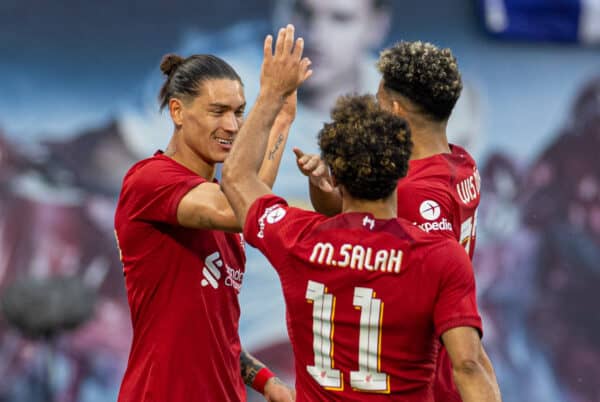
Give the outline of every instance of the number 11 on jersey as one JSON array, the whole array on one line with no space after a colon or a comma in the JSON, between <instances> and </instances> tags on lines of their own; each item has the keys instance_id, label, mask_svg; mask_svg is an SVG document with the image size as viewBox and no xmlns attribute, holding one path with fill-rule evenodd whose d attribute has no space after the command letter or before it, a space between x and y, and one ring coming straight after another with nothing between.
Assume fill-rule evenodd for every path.
<instances>
[{"instance_id":1,"label":"number 11 on jersey","mask_svg":"<svg viewBox=\"0 0 600 402\"><path fill-rule=\"evenodd\" d=\"M353 302L354 306L361 309L358 360L359 370L350 372L350 381L352 388L362 391L369 391L384 392L389 390L389 375L379 371L380 367L381 337L381 326L383 315L383 304L381 300L374 297L374 289L357 287L354 292L354 298Z\"/></svg>"},{"instance_id":2,"label":"number 11 on jersey","mask_svg":"<svg viewBox=\"0 0 600 402\"><path fill-rule=\"evenodd\" d=\"M383 302L375 297L373 289L358 287L354 289L353 305L361 311L359 325L358 370L350 372L350 384L354 390L366 392L389 392L389 375L380 371L381 331L383 315ZM308 281L306 297L313 305L313 342L314 366L307 366L307 370L318 384L329 390L343 390L343 374L334 365L334 346L333 342L334 328L335 296L326 292L325 285L314 281Z\"/></svg>"},{"instance_id":3,"label":"number 11 on jersey","mask_svg":"<svg viewBox=\"0 0 600 402\"><path fill-rule=\"evenodd\" d=\"M334 324L335 297L331 294L326 293L325 285L314 281L309 281L306 293L306 298L313 303L313 340L314 362L314 366L307 366L308 371L316 381L324 388L332 390L339 390L343 389L343 378L340 370L334 369L333 362L333 346Z\"/></svg>"}]
</instances>

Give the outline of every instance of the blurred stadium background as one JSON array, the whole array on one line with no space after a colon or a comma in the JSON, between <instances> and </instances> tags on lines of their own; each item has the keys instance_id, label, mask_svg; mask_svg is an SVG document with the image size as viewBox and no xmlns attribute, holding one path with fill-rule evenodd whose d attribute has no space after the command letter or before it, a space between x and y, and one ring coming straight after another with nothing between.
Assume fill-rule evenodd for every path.
<instances>
[{"instance_id":1,"label":"blurred stadium background","mask_svg":"<svg viewBox=\"0 0 600 402\"><path fill-rule=\"evenodd\" d=\"M297 204L307 205L306 180L297 173L290 147L297 145L314 152L316 131L327 116L327 100L343 91L375 91L378 78L374 65L376 50L399 40L425 40L453 49L463 73L465 89L450 125L450 137L474 154L482 175L482 200L478 216L478 240L475 262L480 307L484 318L486 347L491 355L506 402L600 402L600 72L600 1L592 0L397 0L383 16L370 14L371 0L351 0L319 2L341 7L336 13L306 4L270 0L79 1L3 0L0 4L0 292L5 312L0 318L0 401L23 402L46 401L50 393L60 402L115 401L130 346L131 328L121 269L113 236L113 210L124 171L134 162L165 146L171 132L168 116L159 114L156 96L162 80L158 66L163 53L215 53L233 64L245 82L247 99L251 104L257 91L263 37L278 24L292 19L307 40L307 48L315 64L314 80L304 92L275 190ZM241 341L288 381L293 381L292 357L286 335L283 302L274 272L256 251L248 249L249 261L242 291ZM26 278L73 277L92 292L59 292L71 305L93 301L92 315L79 327L56 334L46 330L38 340L26 337L7 320L7 294ZM31 296L15 292L36 313L42 288ZM262 400L250 390L250 401Z\"/></svg>"}]
</instances>

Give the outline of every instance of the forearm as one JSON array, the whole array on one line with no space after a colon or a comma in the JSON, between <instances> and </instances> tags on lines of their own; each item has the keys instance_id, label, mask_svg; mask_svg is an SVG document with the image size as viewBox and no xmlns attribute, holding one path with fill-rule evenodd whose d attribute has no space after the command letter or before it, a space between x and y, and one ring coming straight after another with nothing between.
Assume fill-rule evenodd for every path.
<instances>
[{"instance_id":1,"label":"forearm","mask_svg":"<svg viewBox=\"0 0 600 402\"><path fill-rule=\"evenodd\" d=\"M289 387L285 384L270 371L263 363L244 350L242 350L240 357L240 363L241 373L244 383L257 391L257 392L264 393L268 383L270 387L277 386L282 386L286 388Z\"/></svg>"},{"instance_id":2,"label":"forearm","mask_svg":"<svg viewBox=\"0 0 600 402\"><path fill-rule=\"evenodd\" d=\"M460 393L463 402L501 402L501 398L498 386L495 380L481 363L473 363L454 370L454 377L455 383Z\"/></svg>"},{"instance_id":3,"label":"forearm","mask_svg":"<svg viewBox=\"0 0 600 402\"><path fill-rule=\"evenodd\" d=\"M274 184L288 137L292 122L291 118L284 121L280 121L277 119L274 124L269 136L268 142L262 163L258 175L259 179L268 186L272 188Z\"/></svg>"},{"instance_id":4,"label":"forearm","mask_svg":"<svg viewBox=\"0 0 600 402\"><path fill-rule=\"evenodd\" d=\"M258 372L262 369L266 367L263 363L244 350L241 351L240 358L240 365L241 373L243 380L246 385L251 386L255 379Z\"/></svg>"},{"instance_id":5,"label":"forearm","mask_svg":"<svg viewBox=\"0 0 600 402\"><path fill-rule=\"evenodd\" d=\"M498 400L501 400L501 396L499 387L496 376L495 371L492 364L486 351L482 347L482 353L480 357L480 362L484 368L486 372L490 378L494 387L494 391L496 392Z\"/></svg>"},{"instance_id":6,"label":"forearm","mask_svg":"<svg viewBox=\"0 0 600 402\"><path fill-rule=\"evenodd\" d=\"M258 173L265 154L270 131L275 119L283 104L283 100L276 98L269 99L267 95L261 94L258 99L246 122L240 131L230 154L224 163L221 187L234 211L240 226L244 224L247 212L252 202L261 196L270 192L269 188L260 178Z\"/></svg>"},{"instance_id":7,"label":"forearm","mask_svg":"<svg viewBox=\"0 0 600 402\"><path fill-rule=\"evenodd\" d=\"M309 179L309 189L311 202L314 209L318 212L327 216L333 216L341 212L342 208L342 200L339 191L335 188L331 191L324 191L315 184Z\"/></svg>"},{"instance_id":8,"label":"forearm","mask_svg":"<svg viewBox=\"0 0 600 402\"><path fill-rule=\"evenodd\" d=\"M270 99L268 94L261 93L258 98L253 108L236 139L236 144L233 148L224 165L223 172L223 176L229 178L228 182L233 182L237 179L249 175L254 175L258 177L258 174L265 157L265 153L269 139L271 130L278 113L283 105L283 99Z\"/></svg>"}]
</instances>

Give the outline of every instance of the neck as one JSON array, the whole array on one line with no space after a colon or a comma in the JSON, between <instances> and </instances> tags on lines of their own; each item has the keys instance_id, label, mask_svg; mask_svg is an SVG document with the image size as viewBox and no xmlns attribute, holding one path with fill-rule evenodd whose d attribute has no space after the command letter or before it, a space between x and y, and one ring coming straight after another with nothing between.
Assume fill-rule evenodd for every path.
<instances>
[{"instance_id":1,"label":"neck","mask_svg":"<svg viewBox=\"0 0 600 402\"><path fill-rule=\"evenodd\" d=\"M411 136L413 144L413 148L410 159L414 160L426 158L438 154L449 153L451 152L446 133L446 122L434 123L416 118L409 118L408 120L411 130Z\"/></svg>"},{"instance_id":2,"label":"neck","mask_svg":"<svg viewBox=\"0 0 600 402\"><path fill-rule=\"evenodd\" d=\"M304 105L317 112L329 112L331 105L335 104L338 97L343 94L358 92L360 89L360 75L358 69L345 74L339 74L339 79L335 79L322 86L314 87L305 87L298 93L299 101Z\"/></svg>"},{"instance_id":3,"label":"neck","mask_svg":"<svg viewBox=\"0 0 600 402\"><path fill-rule=\"evenodd\" d=\"M169 157L194 172L208 181L212 181L214 179L216 168L215 164L210 164L195 153L192 149L185 145L181 139L182 137L176 130L171 139L164 153L164 155Z\"/></svg>"},{"instance_id":4,"label":"neck","mask_svg":"<svg viewBox=\"0 0 600 402\"><path fill-rule=\"evenodd\" d=\"M352 198L343 188L339 188L342 193L342 213L355 212L370 213L377 219L392 219L397 217L397 204L396 191L393 191L391 195L385 198L377 200L367 200Z\"/></svg>"}]
</instances>

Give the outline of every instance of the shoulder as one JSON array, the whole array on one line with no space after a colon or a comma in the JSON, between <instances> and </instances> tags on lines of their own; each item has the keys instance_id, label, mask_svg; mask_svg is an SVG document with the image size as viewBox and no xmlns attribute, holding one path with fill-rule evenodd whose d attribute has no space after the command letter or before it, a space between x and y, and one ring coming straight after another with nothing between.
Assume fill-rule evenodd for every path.
<instances>
[{"instance_id":1,"label":"shoulder","mask_svg":"<svg viewBox=\"0 0 600 402\"><path fill-rule=\"evenodd\" d=\"M472 272L471 262L467 253L463 247L454 239L437 235L429 234L426 242L424 242L422 249L423 261L427 264L436 267L443 272L447 273L458 270L463 271L468 268Z\"/></svg>"},{"instance_id":2,"label":"shoulder","mask_svg":"<svg viewBox=\"0 0 600 402\"><path fill-rule=\"evenodd\" d=\"M124 187L131 186L139 186L150 185L155 186L163 184L169 184L186 179L193 178L199 181L198 184L206 181L206 180L170 158L161 154L156 154L153 156L145 159L138 162L131 167L125 176L124 181Z\"/></svg>"},{"instance_id":3,"label":"shoulder","mask_svg":"<svg viewBox=\"0 0 600 402\"><path fill-rule=\"evenodd\" d=\"M451 179L455 170L452 161L452 154L437 154L426 158L410 161L408 171L406 177L399 180L398 189L414 189L430 188L433 186L442 187L446 186Z\"/></svg>"},{"instance_id":4,"label":"shoulder","mask_svg":"<svg viewBox=\"0 0 600 402\"><path fill-rule=\"evenodd\" d=\"M466 174L471 174L477 171L477 166L476 162L469 152L463 148L457 145L451 144L452 153L448 155L448 160L451 168L457 171L457 175L460 176Z\"/></svg>"},{"instance_id":5,"label":"shoulder","mask_svg":"<svg viewBox=\"0 0 600 402\"><path fill-rule=\"evenodd\" d=\"M286 200L273 194L268 194L257 199L251 206L247 215L244 230L244 235L250 237L252 233L246 233L246 231L257 231L256 235L261 239L266 232L276 231L280 234L289 233L299 234L302 230L302 228L323 220L328 218L315 212L289 206Z\"/></svg>"}]
</instances>

